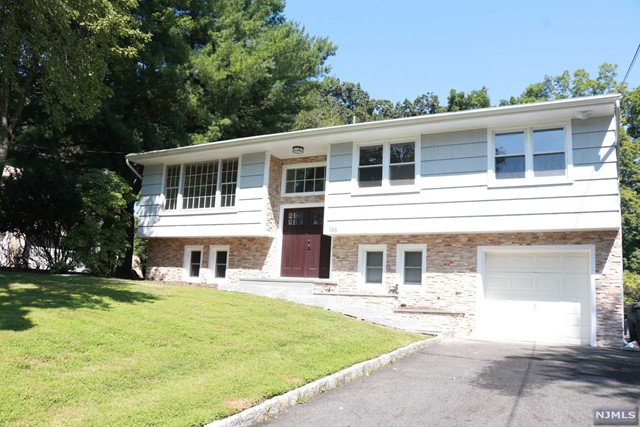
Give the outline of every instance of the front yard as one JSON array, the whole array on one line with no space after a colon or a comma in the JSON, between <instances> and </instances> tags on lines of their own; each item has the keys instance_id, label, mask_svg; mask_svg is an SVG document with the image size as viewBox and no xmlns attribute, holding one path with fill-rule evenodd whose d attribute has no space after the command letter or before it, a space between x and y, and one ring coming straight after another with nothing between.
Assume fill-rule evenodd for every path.
<instances>
[{"instance_id":1,"label":"front yard","mask_svg":"<svg viewBox=\"0 0 640 427\"><path fill-rule=\"evenodd\" d=\"M419 335L404 333L354 320L335 313L282 301L207 289L143 282L0 272L0 425L167 425L184 426L201 425L237 412L256 403L343 368L423 338Z\"/></svg>"}]
</instances>

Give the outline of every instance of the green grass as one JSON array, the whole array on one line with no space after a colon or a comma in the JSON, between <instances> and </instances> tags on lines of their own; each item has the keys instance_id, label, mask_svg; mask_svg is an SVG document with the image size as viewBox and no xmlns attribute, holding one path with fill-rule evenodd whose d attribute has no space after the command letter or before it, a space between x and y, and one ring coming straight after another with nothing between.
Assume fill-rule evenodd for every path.
<instances>
[{"instance_id":1,"label":"green grass","mask_svg":"<svg viewBox=\"0 0 640 427\"><path fill-rule=\"evenodd\" d=\"M418 340L424 337L375 326L328 311L277 300L200 288L184 287L157 283L0 272L0 425L14 426L41 425L136 425L188 426L204 424L229 415L261 401L356 363Z\"/></svg>"}]
</instances>

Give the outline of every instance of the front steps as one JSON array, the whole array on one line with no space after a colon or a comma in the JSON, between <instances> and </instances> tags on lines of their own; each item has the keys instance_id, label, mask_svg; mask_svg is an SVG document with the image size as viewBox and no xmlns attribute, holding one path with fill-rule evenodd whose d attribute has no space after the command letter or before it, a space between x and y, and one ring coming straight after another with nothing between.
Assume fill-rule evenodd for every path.
<instances>
[{"instance_id":1,"label":"front steps","mask_svg":"<svg viewBox=\"0 0 640 427\"><path fill-rule=\"evenodd\" d=\"M397 302L397 295L372 295L354 294L344 295L333 293L314 293L314 281L292 280L281 279L275 280L250 280L244 279L235 284L222 284L218 286L219 290L239 292L286 300L319 307L378 324L410 331L425 333L450 335L453 328L449 321L443 323L440 315L436 323L428 314L420 316L414 313L410 316L396 310Z\"/></svg>"}]
</instances>

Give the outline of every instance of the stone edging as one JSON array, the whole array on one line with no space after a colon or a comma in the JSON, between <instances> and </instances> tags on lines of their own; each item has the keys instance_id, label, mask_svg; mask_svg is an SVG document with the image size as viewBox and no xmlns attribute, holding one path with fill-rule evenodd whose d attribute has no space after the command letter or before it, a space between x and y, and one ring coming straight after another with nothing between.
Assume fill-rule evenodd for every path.
<instances>
[{"instance_id":1,"label":"stone edging","mask_svg":"<svg viewBox=\"0 0 640 427\"><path fill-rule=\"evenodd\" d=\"M265 420L269 417L282 413L288 408L295 405L300 401L305 400L358 378L369 374L389 364L437 342L442 340L441 335L433 338L413 343L370 360L359 363L323 378L317 380L281 395L272 398L232 416L205 425L205 427L248 427Z\"/></svg>"}]
</instances>

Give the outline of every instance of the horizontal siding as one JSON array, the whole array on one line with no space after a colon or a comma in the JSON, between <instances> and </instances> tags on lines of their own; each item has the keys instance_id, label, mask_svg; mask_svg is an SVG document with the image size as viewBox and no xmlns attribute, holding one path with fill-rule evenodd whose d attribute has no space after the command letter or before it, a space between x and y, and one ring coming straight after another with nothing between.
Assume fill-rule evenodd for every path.
<instances>
[{"instance_id":1,"label":"horizontal siding","mask_svg":"<svg viewBox=\"0 0 640 427\"><path fill-rule=\"evenodd\" d=\"M421 135L421 167L420 171L422 176L449 175L482 172L486 172L487 166L487 129L475 129L473 130L435 134Z\"/></svg>"},{"instance_id":2,"label":"horizontal siding","mask_svg":"<svg viewBox=\"0 0 640 427\"><path fill-rule=\"evenodd\" d=\"M239 183L236 193L236 207L228 210L222 209L203 211L188 210L164 211L162 206L163 198L162 194L164 166L160 164L145 168L138 212L139 222L138 235L143 237L228 236L266 236L266 190L264 186L264 173L266 157L265 152L242 155Z\"/></svg>"},{"instance_id":3,"label":"horizontal siding","mask_svg":"<svg viewBox=\"0 0 640 427\"><path fill-rule=\"evenodd\" d=\"M329 182L339 182L350 181L352 177L353 147L353 143L342 143L338 144L334 144L330 146L328 178Z\"/></svg>"},{"instance_id":4,"label":"horizontal siding","mask_svg":"<svg viewBox=\"0 0 640 427\"><path fill-rule=\"evenodd\" d=\"M265 174L266 152L260 152L258 153L243 154L240 162L240 174L238 186L240 188L253 188L265 186Z\"/></svg>"},{"instance_id":5,"label":"horizontal siding","mask_svg":"<svg viewBox=\"0 0 640 427\"><path fill-rule=\"evenodd\" d=\"M483 129L443 134L423 135L421 139L421 176L413 189L405 188L390 189L374 194L371 190L361 191L348 182L335 183L327 193L325 223L328 232L333 235L462 232L471 232L600 229L614 229L620 226L616 141L611 117L574 121L572 126L573 162L570 179L565 183L547 185L510 187L488 186L487 161L487 131Z\"/></svg>"},{"instance_id":6,"label":"horizontal siding","mask_svg":"<svg viewBox=\"0 0 640 427\"><path fill-rule=\"evenodd\" d=\"M533 215L520 215L496 217L494 216L461 218L449 217L426 219L421 218L405 219L400 225L390 218L347 223L341 222L325 222L325 231L331 235L354 235L373 234L377 235L408 234L474 233L497 232L526 232L549 231L586 230L614 230L620 227L620 212L583 212L579 214L571 213L564 214L560 213Z\"/></svg>"},{"instance_id":7,"label":"horizontal siding","mask_svg":"<svg viewBox=\"0 0 640 427\"><path fill-rule=\"evenodd\" d=\"M513 200L491 200L461 201L405 205L401 208L394 204L378 205L373 209L367 205L355 207L335 207L327 209L328 222L348 222L367 221L382 218L388 218L400 220L417 218L421 219L442 218L462 218L492 216L499 217L518 215L532 216L542 214L618 211L619 199L617 194L600 196L560 198L537 198Z\"/></svg>"}]
</instances>

